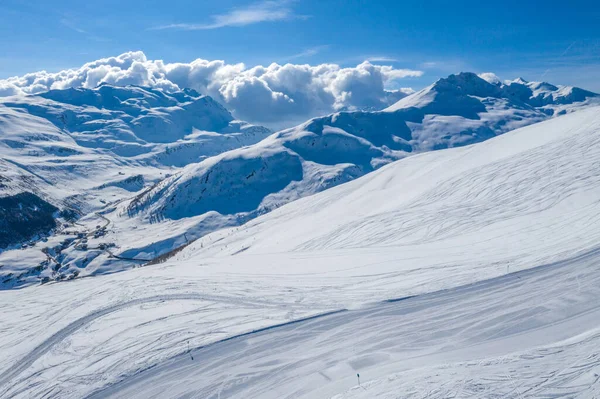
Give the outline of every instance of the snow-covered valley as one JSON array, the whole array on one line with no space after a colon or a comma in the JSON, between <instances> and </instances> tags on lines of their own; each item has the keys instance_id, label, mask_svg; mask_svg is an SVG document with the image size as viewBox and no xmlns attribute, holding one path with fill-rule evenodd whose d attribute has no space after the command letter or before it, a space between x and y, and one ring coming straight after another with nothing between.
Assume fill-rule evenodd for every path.
<instances>
[{"instance_id":1,"label":"snow-covered valley","mask_svg":"<svg viewBox=\"0 0 600 399\"><path fill-rule=\"evenodd\" d=\"M128 191L120 186L106 185L116 196L112 203L98 205L77 221L89 231L89 248L109 239L119 245L111 252L124 257L149 259L161 253L151 245L160 242L168 250L187 244L163 262L118 273L136 262L119 260L103 250L83 268L74 254L72 259L80 278L34 286L36 276L23 279L24 288L0 290L0 397L164 397L237 398L488 397L598 397L600 366L598 355L600 327L600 107L563 100L518 105L532 117L527 119L489 84L480 78L473 93L465 94L477 115L427 115L418 128L406 117L436 104L431 87L399 101L400 106L384 112L336 114L269 136L262 141L171 171L172 177L159 178L167 170L140 160L119 168L139 175L138 168L154 171L154 180ZM45 259L40 241L30 248L4 251L0 256L3 267L23 270L23 264ZM431 121L451 121L457 133L441 146L426 147L420 135L430 131L429 140L440 137ZM473 139L482 126L492 134ZM46 188L47 199L64 198ZM47 241L64 239L65 230ZM403 125L410 129L402 142ZM214 191L198 198L204 188ZM469 134L470 140L454 140Z\"/></svg>"},{"instance_id":2,"label":"snow-covered valley","mask_svg":"<svg viewBox=\"0 0 600 399\"><path fill-rule=\"evenodd\" d=\"M0 115L3 181L0 189L11 204L17 204L14 195L33 194L32 201L48 211L33 216L10 211L30 225L29 238L8 219L3 240L11 250L0 252L0 287L7 288L114 272L164 261L195 240L219 229L240 225L291 202L359 178L397 160L433 150L477 143L513 129L596 105L597 95L581 89L519 80L503 83L485 80L471 72L449 76L379 112L342 112L314 119L293 128L270 134L268 129L238 121L217 102L192 90L170 92L133 86L119 87L104 84L96 88L54 90L34 96L0 98ZM56 221L48 220L52 212Z\"/></svg>"}]
</instances>

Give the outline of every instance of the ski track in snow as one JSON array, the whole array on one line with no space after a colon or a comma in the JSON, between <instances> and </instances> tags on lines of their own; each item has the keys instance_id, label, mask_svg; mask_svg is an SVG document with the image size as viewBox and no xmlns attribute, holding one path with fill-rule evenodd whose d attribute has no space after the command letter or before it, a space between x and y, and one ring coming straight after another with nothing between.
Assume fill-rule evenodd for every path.
<instances>
[{"instance_id":1,"label":"ski track in snow","mask_svg":"<svg viewBox=\"0 0 600 399\"><path fill-rule=\"evenodd\" d=\"M381 304L375 307L338 313L245 335L192 350L193 360L186 354L179 355L159 365L97 392L89 397L147 398L174 397L229 398L301 398L329 397L343 391L338 398L388 396L417 398L482 397L546 398L572 396L595 398L599 391L598 378L600 371L600 266L597 249L569 261L541 267L458 288ZM357 371L362 375L363 388L355 388Z\"/></svg>"},{"instance_id":2,"label":"ski track in snow","mask_svg":"<svg viewBox=\"0 0 600 399\"><path fill-rule=\"evenodd\" d=\"M0 396L9 398L156 397L249 398L379 397L562 397L597 398L600 338L600 173L600 116L596 107L510 133L475 146L421 155L382 168L359 180L295 202L237 228L221 230L191 244L165 264L67 282L0 292ZM345 312L299 321L304 318L345 308ZM356 388L356 373L360 373L362 386ZM194 351L187 354L186 341Z\"/></svg>"},{"instance_id":3,"label":"ski track in snow","mask_svg":"<svg viewBox=\"0 0 600 399\"><path fill-rule=\"evenodd\" d=\"M100 309L74 321L45 340L32 351L22 358L16 363L12 365L0 375L0 387L7 385L16 377L34 363L38 359L49 351L55 345L86 325L97 319L128 307L155 302L191 300L192 301L222 301L225 297L197 294L169 294L137 299ZM267 306L268 304L263 302L248 300L235 300L230 297L226 299L230 303L258 306Z\"/></svg>"}]
</instances>

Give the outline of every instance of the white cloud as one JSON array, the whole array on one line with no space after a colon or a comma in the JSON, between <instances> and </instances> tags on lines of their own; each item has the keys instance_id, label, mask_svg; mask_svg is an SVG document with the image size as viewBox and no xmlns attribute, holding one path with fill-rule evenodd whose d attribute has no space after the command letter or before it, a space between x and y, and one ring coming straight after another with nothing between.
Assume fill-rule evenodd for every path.
<instances>
[{"instance_id":1,"label":"white cloud","mask_svg":"<svg viewBox=\"0 0 600 399\"><path fill-rule=\"evenodd\" d=\"M87 34L87 32L78 26L69 19L67 18L61 18L59 22L63 25L73 30L78 33L83 34Z\"/></svg>"},{"instance_id":2,"label":"white cloud","mask_svg":"<svg viewBox=\"0 0 600 399\"><path fill-rule=\"evenodd\" d=\"M10 96L22 94L22 90L18 87L12 83L7 81L1 81L0 79L0 97L6 96Z\"/></svg>"},{"instance_id":3,"label":"white cloud","mask_svg":"<svg viewBox=\"0 0 600 399\"><path fill-rule=\"evenodd\" d=\"M310 57L318 54L325 50L326 50L331 46L327 45L320 45L322 46L317 46L310 48L307 49L299 53L293 55L286 58L286 60L290 60L300 58L306 57Z\"/></svg>"},{"instance_id":4,"label":"white cloud","mask_svg":"<svg viewBox=\"0 0 600 399\"><path fill-rule=\"evenodd\" d=\"M152 29L169 29L192 30L199 30L216 29L226 27L237 27L264 22L280 21L290 19L295 17L292 9L290 6L291 0L268 0L257 3L255 3L244 8L236 8L227 13L211 16L212 22L206 23L179 23L160 26Z\"/></svg>"},{"instance_id":5,"label":"white cloud","mask_svg":"<svg viewBox=\"0 0 600 399\"><path fill-rule=\"evenodd\" d=\"M399 60L395 58L386 56L374 56L370 57L366 57L366 60L370 62L398 62Z\"/></svg>"},{"instance_id":6,"label":"white cloud","mask_svg":"<svg viewBox=\"0 0 600 399\"><path fill-rule=\"evenodd\" d=\"M346 68L338 70L329 86L336 99L335 108L345 108L350 104L354 107L364 108L375 107L383 102L382 95L385 96L384 86L386 82L407 77L414 77L421 76L423 72L403 69L395 69L390 66L384 66L374 65L366 61L353 68Z\"/></svg>"},{"instance_id":7,"label":"white cloud","mask_svg":"<svg viewBox=\"0 0 600 399\"><path fill-rule=\"evenodd\" d=\"M336 64L305 65L293 64L247 67L243 64L228 64L223 61L197 59L189 63L165 63L160 60L148 60L144 53L138 51L90 62L79 68L50 73L43 71L0 81L0 96L20 94L34 94L53 89L63 89L71 87L93 88L102 83L124 86L129 85L150 86L169 92L185 88L191 88L211 96L231 110L236 117L253 122L279 127L291 121L295 122L344 109L383 109L409 93L412 89L389 90L390 87L399 87L398 81L404 78L422 76L422 71L395 68L384 65L374 65L366 61L354 67L343 68Z\"/></svg>"}]
</instances>

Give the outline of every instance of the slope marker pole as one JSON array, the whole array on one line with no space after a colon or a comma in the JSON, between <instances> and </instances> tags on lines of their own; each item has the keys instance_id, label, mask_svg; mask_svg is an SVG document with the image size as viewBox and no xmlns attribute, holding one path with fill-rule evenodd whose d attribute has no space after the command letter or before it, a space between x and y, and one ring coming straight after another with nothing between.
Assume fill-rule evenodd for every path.
<instances>
[{"instance_id":1,"label":"slope marker pole","mask_svg":"<svg viewBox=\"0 0 600 399\"><path fill-rule=\"evenodd\" d=\"M194 360L193 355L192 356L189 344L189 339L187 342L187 346L188 346L187 350L190 356L191 360Z\"/></svg>"}]
</instances>

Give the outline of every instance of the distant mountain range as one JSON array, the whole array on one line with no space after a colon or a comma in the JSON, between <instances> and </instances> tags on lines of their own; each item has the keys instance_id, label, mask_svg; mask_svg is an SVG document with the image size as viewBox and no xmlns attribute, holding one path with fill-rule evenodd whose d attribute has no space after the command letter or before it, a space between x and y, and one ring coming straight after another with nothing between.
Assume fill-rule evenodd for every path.
<instances>
[{"instance_id":1,"label":"distant mountain range","mask_svg":"<svg viewBox=\"0 0 600 399\"><path fill-rule=\"evenodd\" d=\"M594 104L597 94L581 89L520 80L504 83L487 81L472 73L462 73L443 79L381 111L341 112L313 119L295 127L273 133L266 128L238 121L219 103L190 89L168 94L153 88L103 86L93 89L54 90L34 96L0 98L0 199L11 206L10 216L0 214L0 245L7 249L25 245L28 255L17 262L8 250L0 254L0 263L10 263L10 267L0 268L0 285L7 287L74 276L108 272L160 258L199 237L226 226L238 225L284 204L357 178L382 166L414 154L479 142L506 132ZM64 243L74 233L84 234L86 238ZM98 225L108 228L99 235ZM32 228L23 230L23 222Z\"/></svg>"},{"instance_id":2,"label":"distant mountain range","mask_svg":"<svg viewBox=\"0 0 600 399\"><path fill-rule=\"evenodd\" d=\"M199 215L213 210L226 215L241 213L263 213L299 197L315 193L365 174L381 166L415 153L476 143L514 129L550 118L584 106L597 94L576 88L552 86L546 83L529 83L519 80L505 84L492 84L472 73L463 73L439 80L430 86L403 99L381 112L343 112L313 119L297 127L281 131L252 146L225 153L200 163L188 166L182 171L163 181L134 204L136 209L145 208L147 213L173 219Z\"/></svg>"}]
</instances>

